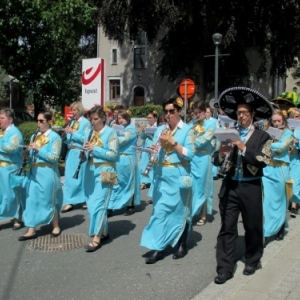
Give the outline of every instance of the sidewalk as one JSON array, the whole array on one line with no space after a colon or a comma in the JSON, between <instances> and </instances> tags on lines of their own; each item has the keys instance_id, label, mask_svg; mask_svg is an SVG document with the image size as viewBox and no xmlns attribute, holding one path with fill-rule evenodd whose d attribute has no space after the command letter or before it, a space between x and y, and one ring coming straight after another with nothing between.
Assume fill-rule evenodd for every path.
<instances>
[{"instance_id":1,"label":"sidewalk","mask_svg":"<svg viewBox=\"0 0 300 300\"><path fill-rule=\"evenodd\" d=\"M262 269L258 270L253 276L246 276L242 274L245 265L239 260L237 264L237 269L233 278L222 285L218 285L213 282L191 300L214 300L218 299L223 300L242 300L254 299L259 300L271 299L273 300L282 299L295 300L300 298L300 287L299 283L300 273L300 214L294 219L289 219L289 228L286 229L286 234L283 241L272 241L265 249L262 261Z\"/></svg>"}]
</instances>

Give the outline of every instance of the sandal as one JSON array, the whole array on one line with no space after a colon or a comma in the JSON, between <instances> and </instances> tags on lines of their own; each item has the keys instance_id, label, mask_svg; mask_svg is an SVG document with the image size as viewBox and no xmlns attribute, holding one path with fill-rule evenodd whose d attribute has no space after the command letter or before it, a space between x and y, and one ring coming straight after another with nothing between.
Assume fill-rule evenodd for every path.
<instances>
[{"instance_id":1,"label":"sandal","mask_svg":"<svg viewBox=\"0 0 300 300\"><path fill-rule=\"evenodd\" d=\"M93 241L89 244L88 244L85 246L86 252L93 252L100 248L101 247L100 242ZM92 246L89 245L92 244ZM96 247L95 245L96 243Z\"/></svg>"},{"instance_id":2,"label":"sandal","mask_svg":"<svg viewBox=\"0 0 300 300\"><path fill-rule=\"evenodd\" d=\"M61 210L61 213L66 213L70 211L72 211L74 206L72 204L68 204L68 206L67 204L65 208Z\"/></svg>"},{"instance_id":3,"label":"sandal","mask_svg":"<svg viewBox=\"0 0 300 300\"><path fill-rule=\"evenodd\" d=\"M206 221L206 219L200 219L196 224L197 226L201 226L205 225Z\"/></svg>"},{"instance_id":4,"label":"sandal","mask_svg":"<svg viewBox=\"0 0 300 300\"><path fill-rule=\"evenodd\" d=\"M142 183L141 182L140 187L141 190L150 188L150 183Z\"/></svg>"},{"instance_id":5,"label":"sandal","mask_svg":"<svg viewBox=\"0 0 300 300\"><path fill-rule=\"evenodd\" d=\"M21 223L14 223L13 228L12 226L12 230L18 230L22 228L23 228L23 224Z\"/></svg>"}]
</instances>

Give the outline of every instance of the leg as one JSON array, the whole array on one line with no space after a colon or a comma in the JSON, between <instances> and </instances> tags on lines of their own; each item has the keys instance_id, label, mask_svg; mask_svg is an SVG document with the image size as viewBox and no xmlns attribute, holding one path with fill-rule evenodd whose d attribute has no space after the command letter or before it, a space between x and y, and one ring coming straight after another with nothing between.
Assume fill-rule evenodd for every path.
<instances>
[{"instance_id":1,"label":"leg","mask_svg":"<svg viewBox=\"0 0 300 300\"><path fill-rule=\"evenodd\" d=\"M59 215L57 210L56 209L54 217L52 221L52 223L53 229L51 235L52 237L56 237L60 235L61 231L60 227L59 226Z\"/></svg>"},{"instance_id":2,"label":"leg","mask_svg":"<svg viewBox=\"0 0 300 300\"><path fill-rule=\"evenodd\" d=\"M200 220L196 223L198 226L202 226L205 225L206 221L207 211L207 199L203 204L201 208L200 215Z\"/></svg>"},{"instance_id":3,"label":"leg","mask_svg":"<svg viewBox=\"0 0 300 300\"><path fill-rule=\"evenodd\" d=\"M20 241L24 241L37 238L36 231L35 233L35 228L33 227L29 227L27 233L24 235L19 237L18 240Z\"/></svg>"}]
</instances>

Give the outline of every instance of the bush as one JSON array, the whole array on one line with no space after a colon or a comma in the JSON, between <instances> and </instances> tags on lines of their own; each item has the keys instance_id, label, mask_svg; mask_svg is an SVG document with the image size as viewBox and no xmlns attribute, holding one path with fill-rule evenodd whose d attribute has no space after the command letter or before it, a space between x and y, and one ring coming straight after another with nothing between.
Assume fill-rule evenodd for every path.
<instances>
[{"instance_id":1,"label":"bush","mask_svg":"<svg viewBox=\"0 0 300 300\"><path fill-rule=\"evenodd\" d=\"M32 134L34 134L37 129L37 123L35 122L22 122L24 123L20 123L18 127L21 132L23 136L24 142L25 145L29 145L30 140L30 136L31 138Z\"/></svg>"},{"instance_id":2,"label":"bush","mask_svg":"<svg viewBox=\"0 0 300 300\"><path fill-rule=\"evenodd\" d=\"M159 115L163 112L163 108L162 105L161 105L147 104L149 105L141 106L133 106L129 107L129 109L131 113L131 118L146 118L149 112L156 110L158 115Z\"/></svg>"}]
</instances>

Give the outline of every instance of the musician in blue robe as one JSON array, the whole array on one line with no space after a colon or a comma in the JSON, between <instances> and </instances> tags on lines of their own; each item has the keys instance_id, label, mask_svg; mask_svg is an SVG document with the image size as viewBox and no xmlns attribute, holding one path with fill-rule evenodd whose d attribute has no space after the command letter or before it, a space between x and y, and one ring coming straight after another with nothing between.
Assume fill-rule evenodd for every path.
<instances>
[{"instance_id":1,"label":"musician in blue robe","mask_svg":"<svg viewBox=\"0 0 300 300\"><path fill-rule=\"evenodd\" d=\"M48 111L39 113L38 122L39 134L32 138L29 146L30 152L30 170L27 175L26 190L26 207L23 214L24 223L29 228L25 235L19 237L19 241L23 241L36 238L36 227L43 224L48 224L52 223L52 231L50 234L51 237L56 237L60 235L61 231L59 224L59 212L61 208L63 199L61 182L58 167L58 163L61 150L62 141L60 136L51 129L52 119L52 113Z\"/></svg>"},{"instance_id":2,"label":"musician in blue robe","mask_svg":"<svg viewBox=\"0 0 300 300\"><path fill-rule=\"evenodd\" d=\"M276 240L282 240L284 237L285 229L288 225L286 219L286 215L288 200L286 194L286 189L285 182L291 179L290 177L289 168L290 161L289 152L293 142L293 133L287 126L287 122L283 113L280 109L275 109L272 116L268 122L267 129L271 126L276 128L280 128L283 132L280 138L275 140L271 145L272 160L263 171L264 175L262 179L264 188L264 199L263 203L264 221L264 234L265 240L264 247L268 244L273 236L276 235Z\"/></svg>"},{"instance_id":3,"label":"musician in blue robe","mask_svg":"<svg viewBox=\"0 0 300 300\"><path fill-rule=\"evenodd\" d=\"M85 246L87 252L93 252L99 248L100 248L100 243L109 238L108 229L107 209L112 193L113 186L116 182L112 183L106 182L100 177L105 173L102 172L110 172L117 180L116 163L118 159L118 138L115 130L106 125L106 115L102 107L103 106L96 106L89 111L90 119L94 128L87 138L88 141L85 145L85 149L88 153L88 162L85 171L85 194L87 198L87 207L90 220L89 231L89 235L94 237L93 238L92 242Z\"/></svg>"},{"instance_id":4,"label":"musician in blue robe","mask_svg":"<svg viewBox=\"0 0 300 300\"><path fill-rule=\"evenodd\" d=\"M200 226L205 224L206 220L206 215L207 201L209 198L213 181L211 157L212 149L212 142L214 138L214 131L216 127L216 122L206 119L206 107L204 102L198 101L193 104L193 109L194 115L197 121L191 127L195 136L195 153L191 163L191 173L193 178L192 209L192 217L197 216L198 220L197 225Z\"/></svg>"},{"instance_id":5,"label":"musician in blue robe","mask_svg":"<svg viewBox=\"0 0 300 300\"><path fill-rule=\"evenodd\" d=\"M153 210L148 224L143 231L141 239L140 245L154 251L152 255L146 258L146 264L153 264L164 258L164 251L168 246L177 247L172 259L178 259L184 257L187 253L187 241L191 227L192 187L190 172L190 162L194 155L194 146L195 140L193 132L190 127L182 121L180 116L184 101L180 98L172 98L164 102L164 110L166 114L167 124L158 127L154 137L155 144L151 147L154 149L160 148L157 161L153 169Z\"/></svg>"},{"instance_id":6,"label":"musician in blue robe","mask_svg":"<svg viewBox=\"0 0 300 300\"><path fill-rule=\"evenodd\" d=\"M23 138L21 133L18 128L13 124L15 115L12 109L0 109L0 129L1 127L0 136L0 180L1 184L0 195L0 220L11 218L13 218L13 229L16 230L21 228L21 211L23 203L21 189L21 185L16 184L17 175L16 175L20 167L22 160L22 152Z\"/></svg>"},{"instance_id":7,"label":"musician in blue robe","mask_svg":"<svg viewBox=\"0 0 300 300\"><path fill-rule=\"evenodd\" d=\"M124 132L118 135L119 145L119 159L116 164L116 168L118 176L118 184L113 189L113 194L109 203L109 209L113 210L120 209L127 207L127 211L123 214L126 216L132 215L135 211L135 206L141 204L140 189L140 177L135 147L137 146L137 133L134 127L130 124L131 120L129 113L124 110L120 110L118 113L118 124L124 126Z\"/></svg>"},{"instance_id":8,"label":"musician in blue robe","mask_svg":"<svg viewBox=\"0 0 300 300\"><path fill-rule=\"evenodd\" d=\"M80 162L80 153L83 146L86 141L86 137L91 129L91 124L89 120L84 117L84 108L81 101L74 101L70 106L71 111L73 115L72 119L66 127L65 130L66 133L62 137L64 141L68 146L68 151L65 162L65 172L64 193L64 197L63 204L65 205L61 212L65 213L72 210L75 204L80 204L86 202L84 191L84 177L86 164L87 162L85 161L81 163ZM79 172L77 178L73 178L79 165L80 164Z\"/></svg>"},{"instance_id":9,"label":"musician in blue robe","mask_svg":"<svg viewBox=\"0 0 300 300\"><path fill-rule=\"evenodd\" d=\"M153 138L155 130L157 127L157 113L156 111L152 111L147 114L147 117L148 123L145 127L145 124L141 124L141 132L139 136L142 141L143 141L142 146L144 148L150 148L150 147L153 143ZM149 162L149 153L145 152L142 151L140 155L140 162L139 166L140 174L140 180L141 182L140 189L145 189L150 187L153 177L153 172L152 167L150 170L147 177L144 173ZM151 133L148 129L152 129Z\"/></svg>"},{"instance_id":10,"label":"musician in blue robe","mask_svg":"<svg viewBox=\"0 0 300 300\"><path fill-rule=\"evenodd\" d=\"M300 204L300 171L299 173L300 167L300 129L289 128L293 131L293 144L290 149L290 175L293 181L293 195L290 201L290 217L295 218L298 213L298 208ZM295 107L288 110L289 118L296 120L300 122L300 109Z\"/></svg>"}]
</instances>

